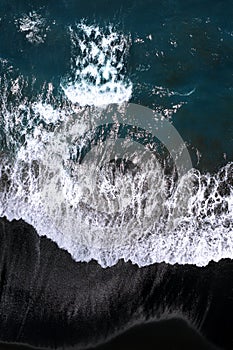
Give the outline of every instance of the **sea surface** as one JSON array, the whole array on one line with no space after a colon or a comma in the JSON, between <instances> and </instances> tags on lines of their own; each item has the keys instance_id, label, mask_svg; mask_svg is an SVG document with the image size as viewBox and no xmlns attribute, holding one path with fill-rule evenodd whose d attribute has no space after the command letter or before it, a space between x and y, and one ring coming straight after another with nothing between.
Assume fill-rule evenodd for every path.
<instances>
[{"instance_id":1,"label":"sea surface","mask_svg":"<svg viewBox=\"0 0 233 350\"><path fill-rule=\"evenodd\" d=\"M233 1L149 0L124 1L102 0L95 1L63 0L0 0L0 214L2 225L12 231L10 224L23 232L30 231L38 260L41 240L46 240L70 256L83 278L83 263L88 269L107 271L116 268L118 277L124 265L131 271L147 271L150 276L162 266L172 277L177 268L180 276L186 275L186 269L190 268L193 281L206 274L211 282L216 269L226 269L222 262L227 260L227 267L233 257ZM216 285L213 281L200 309L184 312L191 324L200 330L210 307ZM2 340L23 342L38 345L38 339L33 343L29 336L23 335L28 310L17 334L2 332ZM117 334L130 324L130 316L140 324L139 310L134 318L127 308L128 320L121 323L114 314L116 329L109 330L109 334ZM227 339L216 340L208 329L208 339L229 349ZM143 310L142 319L154 319L156 313ZM109 299L114 281L101 298ZM90 344L83 334L79 347ZM14 250L11 244L6 249L11 257ZM143 309L145 295L141 292L142 300L138 301ZM24 248L16 254L31 254ZM193 315L200 310L202 321ZM37 274L37 262L29 259L34 267ZM2 279L11 274L3 269ZM143 276L141 288L148 283ZM99 272L101 281L105 278L104 272ZM1 236L5 237L7 230L2 229ZM49 342L42 340L41 345L48 346ZM87 302L80 305L83 313ZM38 288L33 284L32 293ZM163 311L170 307L163 304ZM175 306L171 314L176 316ZM56 344L62 346L63 339ZM71 306L70 313L76 313Z\"/></svg>"}]
</instances>

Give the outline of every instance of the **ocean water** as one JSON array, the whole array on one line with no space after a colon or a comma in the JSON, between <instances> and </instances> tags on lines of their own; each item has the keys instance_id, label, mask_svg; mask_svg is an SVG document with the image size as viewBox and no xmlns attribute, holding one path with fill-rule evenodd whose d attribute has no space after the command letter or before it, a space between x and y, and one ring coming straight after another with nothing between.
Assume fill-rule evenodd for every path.
<instances>
[{"instance_id":1,"label":"ocean water","mask_svg":"<svg viewBox=\"0 0 233 350\"><path fill-rule=\"evenodd\" d=\"M40 236L45 235L71 254L76 262L95 260L103 267L113 266L121 259L135 263L140 267L161 262L206 266L210 261L233 257L233 121L232 116L233 98L233 7L231 1L90 1L86 2L70 0L48 1L0 1L0 62L1 66L0 87L0 144L1 150L0 215L10 220L21 219L32 225ZM164 136L165 143L176 134L183 140L182 146L189 154L192 167L180 176L177 165L183 151L175 148L175 143L159 145L160 133L156 139L150 134L154 124L156 129L161 121L173 134ZM140 124L135 124L134 114L125 118L128 106L142 106L152 111L151 119L145 118L142 110ZM117 160L115 147L120 139L122 151ZM112 119L106 123L105 117L110 113ZM83 153L85 161L80 160Z\"/></svg>"}]
</instances>

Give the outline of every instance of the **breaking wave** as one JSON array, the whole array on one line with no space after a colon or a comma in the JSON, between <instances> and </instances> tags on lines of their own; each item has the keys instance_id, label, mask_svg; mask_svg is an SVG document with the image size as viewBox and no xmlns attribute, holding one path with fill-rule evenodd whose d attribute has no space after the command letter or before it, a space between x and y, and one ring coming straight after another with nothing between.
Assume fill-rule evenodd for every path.
<instances>
[{"instance_id":1,"label":"breaking wave","mask_svg":"<svg viewBox=\"0 0 233 350\"><path fill-rule=\"evenodd\" d=\"M69 27L72 46L71 76L67 77L61 85L64 92L68 98L72 103L77 103L82 106L89 105L93 105L98 106L107 105L111 103L121 103L129 100L132 93L132 83L125 77L126 69L126 59L130 46L130 37L116 32L112 26L107 27L107 31L105 31L97 25L88 25L83 22L74 28Z\"/></svg>"},{"instance_id":2,"label":"breaking wave","mask_svg":"<svg viewBox=\"0 0 233 350\"><path fill-rule=\"evenodd\" d=\"M233 257L233 163L229 163L215 174L201 174L198 170L192 169L177 180L176 168L166 166L169 156L160 151L151 151L156 141L148 138L146 148L138 142L142 137L141 130L131 129L139 148L130 152L131 142L126 131L125 136L118 140L119 131L122 126L116 115L124 119L125 106L132 93L132 84L126 76L125 61L131 40L118 33L110 26L106 33L99 26L89 26L83 22L74 28L70 28L72 47L72 57L71 76L62 79L61 86L65 94L55 95L52 83L45 84L40 94L29 96L28 91L33 83L21 76L13 76L12 70L7 72L1 78L1 117L0 210L0 216L6 216L9 220L21 218L35 227L39 235L45 235L57 243L59 247L66 249L76 261L89 261L94 258L104 267L114 265L120 259L129 260L142 266L164 261L170 263L205 265L210 261ZM117 112L113 116L114 124L98 130L93 127L91 118L100 119L104 113L111 111L112 103L116 103ZM118 141L126 152L123 157L103 163L104 155L113 153ZM97 131L98 136L87 151L85 163L80 161L80 155ZM126 124L135 125L133 119ZM110 137L105 139L106 131ZM92 151L92 157L87 157Z\"/></svg>"}]
</instances>

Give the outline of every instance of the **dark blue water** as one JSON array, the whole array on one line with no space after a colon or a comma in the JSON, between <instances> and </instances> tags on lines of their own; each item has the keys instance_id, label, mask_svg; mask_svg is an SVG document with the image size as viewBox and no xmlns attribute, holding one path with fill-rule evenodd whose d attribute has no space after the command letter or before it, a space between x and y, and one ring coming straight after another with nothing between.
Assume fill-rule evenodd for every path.
<instances>
[{"instance_id":1,"label":"dark blue water","mask_svg":"<svg viewBox=\"0 0 233 350\"><path fill-rule=\"evenodd\" d=\"M0 216L6 216L8 220L21 219L32 225L34 229L22 221L10 223L1 217L0 237L1 241L0 312L0 341L19 342L40 346L52 347L79 344L80 349L103 342L136 323L167 318L175 315L184 319L216 345L231 350L232 300L232 260L222 260L218 263L209 262L233 257L232 219L233 159L233 1L111 0L86 1L70 0L0 0ZM186 144L192 160L193 167L198 170L199 192L184 215L180 225L175 225L175 233L165 229L152 239L153 247L147 244L152 235L142 227L142 234L136 229L131 241L138 242L140 249L136 250L124 237L118 241L118 234L112 239L105 226L99 241L89 234L92 230L91 223L86 231L69 214L73 204L66 207L66 195L60 202L56 192L47 208L45 190L42 194L47 213L42 212L34 181L40 178L38 159L46 165L55 165L57 147L62 146L59 131L69 130L69 125L80 119L79 106L101 106L102 101L106 103L131 102L154 110L172 123ZM55 146L40 153L40 142L47 147L47 135L51 136ZM102 50L98 58L89 49L93 43ZM96 221L93 213L86 205L87 221ZM175 264L178 262L196 264L203 267ZM108 261L101 248L110 250ZM109 39L115 33L115 41L110 46ZM166 223L166 214L157 224ZM47 109L43 112L38 106L42 103ZM51 168L55 174L62 169ZM104 270L97 262L105 267L115 265ZM109 90L105 89L107 83L111 84ZM109 244L106 249L104 236ZM164 264L163 260L176 265ZM61 143L56 144L56 136ZM99 228L97 220L94 227ZM95 37L99 29L100 35Z\"/></svg>"},{"instance_id":2,"label":"dark blue water","mask_svg":"<svg viewBox=\"0 0 233 350\"><path fill-rule=\"evenodd\" d=\"M69 73L71 55L69 35L67 27L85 18L88 24L95 23L103 27L112 24L120 31L131 36L132 43L126 63L126 73L133 83L133 93L130 101L165 112L176 110L174 106L183 104L171 117L174 125L188 144L193 157L194 164L202 170L214 171L233 158L232 77L233 65L233 25L232 20L233 10L232 1L122 1L90 1L86 2L78 1L13 1L9 2L2 0L0 5L1 29L0 35L1 45L0 57L6 61L26 77L35 77L38 87L46 81L52 81L55 87L59 87L61 78ZM16 21L34 10L45 19L44 27L49 26L49 31L44 30L47 39L41 44L33 44L26 39L25 33L18 30ZM196 148L200 152L201 157L198 165L195 155ZM182 96L193 91L189 96Z\"/></svg>"}]
</instances>

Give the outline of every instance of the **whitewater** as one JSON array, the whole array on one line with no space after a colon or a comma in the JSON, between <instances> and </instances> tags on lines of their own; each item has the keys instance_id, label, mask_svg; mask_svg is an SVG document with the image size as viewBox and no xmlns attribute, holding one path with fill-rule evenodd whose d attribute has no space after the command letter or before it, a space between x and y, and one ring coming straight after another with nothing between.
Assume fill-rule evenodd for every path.
<instances>
[{"instance_id":1,"label":"whitewater","mask_svg":"<svg viewBox=\"0 0 233 350\"><path fill-rule=\"evenodd\" d=\"M27 93L33 90L33 81L21 74L7 62L2 62L4 70L0 83L1 122L0 185L0 216L6 216L9 220L22 219L33 226L41 237L45 235L71 254L75 261L88 261L95 259L103 267L113 266L121 259L143 266L161 262L206 266L210 261L233 257L233 163L229 162L215 174L203 173L189 166L185 171L179 171L178 162L186 148L185 141L180 149L172 149L172 142L161 146L151 135L152 126L167 122L171 132L168 138L173 136L172 116L156 111L152 111L153 119L145 121L143 125L135 124L135 119L125 118L133 91L133 85L127 75L127 60L132 40L130 36L118 31L111 24L103 28L96 24L90 25L83 21L68 28L71 47L70 75L61 78L59 90L50 82L45 82L39 94ZM46 37L42 19L33 14L30 18L26 17L17 22L21 31L25 31L29 42L42 45ZM33 24L34 32L27 29L32 20L40 23L39 29ZM106 124L105 116L110 113L113 121ZM175 95L181 92L163 90L163 93ZM182 106L174 106L173 114ZM182 93L189 96L194 90Z\"/></svg>"}]
</instances>

